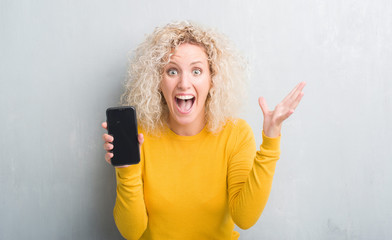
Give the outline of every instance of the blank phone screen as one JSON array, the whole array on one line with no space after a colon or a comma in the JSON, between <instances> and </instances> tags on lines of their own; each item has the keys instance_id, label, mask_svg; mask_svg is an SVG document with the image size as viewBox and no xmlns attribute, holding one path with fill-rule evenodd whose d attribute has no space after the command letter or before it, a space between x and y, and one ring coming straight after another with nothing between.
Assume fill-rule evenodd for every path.
<instances>
[{"instance_id":1,"label":"blank phone screen","mask_svg":"<svg viewBox=\"0 0 392 240\"><path fill-rule=\"evenodd\" d=\"M114 108L108 108L106 112L107 118L108 129L108 133L114 137L113 146L112 153L113 151L113 158L111 159L112 165L117 166L125 165L136 164L140 162L140 155L139 146L137 138L138 133L137 131L136 110L132 107L118 107Z\"/></svg>"}]
</instances>

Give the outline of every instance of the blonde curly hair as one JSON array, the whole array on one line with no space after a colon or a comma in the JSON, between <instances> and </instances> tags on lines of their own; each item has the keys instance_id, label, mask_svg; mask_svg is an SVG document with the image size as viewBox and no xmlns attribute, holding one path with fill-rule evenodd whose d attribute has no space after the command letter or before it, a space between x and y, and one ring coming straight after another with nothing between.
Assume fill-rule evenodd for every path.
<instances>
[{"instance_id":1,"label":"blonde curly hair","mask_svg":"<svg viewBox=\"0 0 392 240\"><path fill-rule=\"evenodd\" d=\"M138 121L138 125L144 130L150 133L158 133L167 123L169 112L166 102L160 89L160 85L164 67L170 61L170 57L173 51L184 42L201 46L205 49L210 67L212 86L209 92L206 102L206 113L205 113L207 128L210 132L218 132L228 120L233 120L244 97L244 87L247 77L247 65L243 58L238 53L225 36L212 30L187 21L182 21L168 24L162 27L157 27L137 48L133 53L128 70L128 76L125 85L125 91L121 98L122 105L131 105L136 107Z\"/></svg>"}]
</instances>

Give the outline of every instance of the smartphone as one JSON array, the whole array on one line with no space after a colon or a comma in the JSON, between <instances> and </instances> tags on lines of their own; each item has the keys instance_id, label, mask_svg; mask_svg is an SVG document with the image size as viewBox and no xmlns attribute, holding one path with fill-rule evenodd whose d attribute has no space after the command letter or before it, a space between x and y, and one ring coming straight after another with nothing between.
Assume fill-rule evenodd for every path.
<instances>
[{"instance_id":1,"label":"smartphone","mask_svg":"<svg viewBox=\"0 0 392 240\"><path fill-rule=\"evenodd\" d=\"M114 137L113 145L113 149L111 151L114 155L111 162L113 166L117 166L137 164L140 162L140 152L138 140L138 133L137 126L136 111L134 107L130 106L131 107L114 107L106 109L107 125L108 133Z\"/></svg>"}]
</instances>

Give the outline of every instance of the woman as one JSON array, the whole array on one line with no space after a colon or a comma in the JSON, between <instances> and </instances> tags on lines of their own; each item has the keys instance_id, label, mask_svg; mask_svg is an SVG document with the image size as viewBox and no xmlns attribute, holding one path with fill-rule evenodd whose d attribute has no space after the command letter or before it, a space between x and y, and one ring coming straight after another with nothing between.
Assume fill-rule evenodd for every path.
<instances>
[{"instance_id":1,"label":"woman","mask_svg":"<svg viewBox=\"0 0 392 240\"><path fill-rule=\"evenodd\" d=\"M234 51L226 39L217 33L187 22L171 23L155 30L138 48L129 68L129 77L122 100L124 104L136 106L140 134L138 138L141 148L141 162L136 165L116 167L117 185L117 196L114 211L114 219L119 230L126 239L238 239L239 233L234 230L234 223L244 230L256 223L267 201L270 191L276 163L279 157L280 132L283 121L291 115L303 96L302 89L306 83L300 83L273 111L269 110L263 97L259 98L259 103L264 116L263 129L263 143L257 152L251 127L243 120L234 118L234 111L241 96L245 68L242 60ZM104 148L108 151L112 149L113 136L104 133ZM110 163L113 153L107 152L105 156L106 161ZM106 122L101 125L106 129Z\"/></svg>"}]
</instances>

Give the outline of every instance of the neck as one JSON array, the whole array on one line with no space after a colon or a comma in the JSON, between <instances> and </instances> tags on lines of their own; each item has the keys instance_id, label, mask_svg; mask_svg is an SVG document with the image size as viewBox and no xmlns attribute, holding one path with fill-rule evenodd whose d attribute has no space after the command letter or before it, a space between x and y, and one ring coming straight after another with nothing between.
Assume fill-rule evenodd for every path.
<instances>
[{"instance_id":1,"label":"neck","mask_svg":"<svg viewBox=\"0 0 392 240\"><path fill-rule=\"evenodd\" d=\"M200 122L189 125L180 125L171 123L170 119L168 125L168 126L172 131L178 135L183 136L192 136L196 135L202 131L205 126L205 121Z\"/></svg>"}]
</instances>

